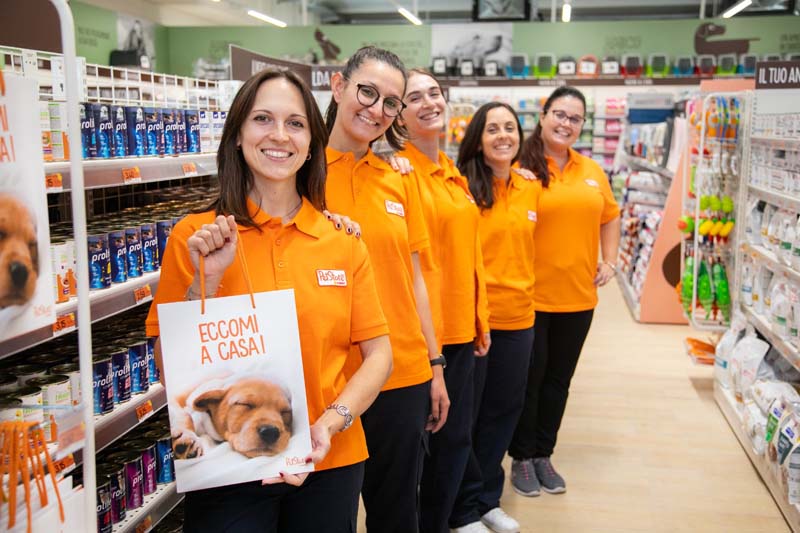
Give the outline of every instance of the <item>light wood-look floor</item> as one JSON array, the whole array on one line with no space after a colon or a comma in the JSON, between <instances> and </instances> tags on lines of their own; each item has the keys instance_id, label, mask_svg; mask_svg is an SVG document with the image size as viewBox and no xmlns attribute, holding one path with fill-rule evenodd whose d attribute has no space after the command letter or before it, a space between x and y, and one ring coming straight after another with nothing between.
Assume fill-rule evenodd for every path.
<instances>
[{"instance_id":1,"label":"light wood-look floor","mask_svg":"<svg viewBox=\"0 0 800 533\"><path fill-rule=\"evenodd\" d=\"M632 319L614 282L600 291L601 300L571 388L571 394L553 461L568 483L568 493L528 498L515 494L507 482L501 506L522 524L522 532L789 532L783 517L713 401L711 368L694 366L682 352L682 340L691 331L685 326L640 325ZM364 532L362 507L359 531ZM508 473L511 461L506 457L505 468Z\"/></svg>"}]
</instances>

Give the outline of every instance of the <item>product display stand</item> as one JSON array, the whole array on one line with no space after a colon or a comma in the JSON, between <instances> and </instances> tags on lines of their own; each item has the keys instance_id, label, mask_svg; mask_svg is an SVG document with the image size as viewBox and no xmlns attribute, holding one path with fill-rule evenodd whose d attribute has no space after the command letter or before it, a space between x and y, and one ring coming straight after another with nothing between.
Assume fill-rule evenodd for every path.
<instances>
[{"instance_id":1,"label":"product display stand","mask_svg":"<svg viewBox=\"0 0 800 533\"><path fill-rule=\"evenodd\" d=\"M771 218L783 210L784 229L796 222L800 206L800 189L793 184L800 184L800 161L795 154L800 154L800 87L780 83L780 77L770 78L767 66L776 68L777 73L800 69L800 62L757 64L757 89L754 94L750 124L750 148L742 164L744 178L737 208L737 239L736 260L739 266L732 290L736 306L741 309L746 320L775 350L796 369L800 370L800 356L798 338L791 333L796 323L786 307L771 301L768 289L761 281L778 284L772 294L792 297L800 286L800 269L782 245L781 239L793 239L767 223L763 230L756 217ZM714 396L723 414L793 531L800 532L800 506L789 503L786 484L779 480L774 467L765 456L754 451L752 437L744 429L743 406L734 399L732 392L715 380Z\"/></svg>"}]
</instances>

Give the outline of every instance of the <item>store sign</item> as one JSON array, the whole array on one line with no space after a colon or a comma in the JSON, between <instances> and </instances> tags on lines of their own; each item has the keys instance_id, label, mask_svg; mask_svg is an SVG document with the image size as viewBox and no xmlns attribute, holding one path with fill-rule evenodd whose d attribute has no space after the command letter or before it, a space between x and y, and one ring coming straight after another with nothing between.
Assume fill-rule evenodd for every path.
<instances>
[{"instance_id":1,"label":"store sign","mask_svg":"<svg viewBox=\"0 0 800 533\"><path fill-rule=\"evenodd\" d=\"M311 86L311 67L305 64L282 60L239 47L231 44L229 48L231 69L231 76L233 80L245 81L253 75L266 69L274 69L282 71L288 70L297 74L307 83Z\"/></svg>"},{"instance_id":2,"label":"store sign","mask_svg":"<svg viewBox=\"0 0 800 533\"><path fill-rule=\"evenodd\" d=\"M795 89L800 88L800 61L770 61L756 63L756 89Z\"/></svg>"},{"instance_id":3,"label":"store sign","mask_svg":"<svg viewBox=\"0 0 800 533\"><path fill-rule=\"evenodd\" d=\"M311 88L315 91L327 91L331 90L331 80L333 73L340 72L344 69L342 66L313 66L311 73Z\"/></svg>"}]
</instances>

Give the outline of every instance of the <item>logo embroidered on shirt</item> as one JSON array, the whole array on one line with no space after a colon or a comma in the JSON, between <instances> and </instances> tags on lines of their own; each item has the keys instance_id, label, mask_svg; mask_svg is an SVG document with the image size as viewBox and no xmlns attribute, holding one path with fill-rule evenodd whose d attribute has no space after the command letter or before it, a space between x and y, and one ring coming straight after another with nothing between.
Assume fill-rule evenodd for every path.
<instances>
[{"instance_id":1,"label":"logo embroidered on shirt","mask_svg":"<svg viewBox=\"0 0 800 533\"><path fill-rule=\"evenodd\" d=\"M528 210L527 212L527 216L528 220L533 222L537 222L537 213L536 211Z\"/></svg>"},{"instance_id":2,"label":"logo embroidered on shirt","mask_svg":"<svg viewBox=\"0 0 800 533\"><path fill-rule=\"evenodd\" d=\"M598 182L592 179L586 179L585 182L587 184L590 186L595 187L599 187L599 186Z\"/></svg>"},{"instance_id":3,"label":"logo embroidered on shirt","mask_svg":"<svg viewBox=\"0 0 800 533\"><path fill-rule=\"evenodd\" d=\"M316 270L318 282L319 286L347 286L347 281L345 272L342 270Z\"/></svg>"},{"instance_id":4,"label":"logo embroidered on shirt","mask_svg":"<svg viewBox=\"0 0 800 533\"><path fill-rule=\"evenodd\" d=\"M397 215L404 218L404 208L403 204L395 202L389 200L385 200L385 206L388 213Z\"/></svg>"}]
</instances>

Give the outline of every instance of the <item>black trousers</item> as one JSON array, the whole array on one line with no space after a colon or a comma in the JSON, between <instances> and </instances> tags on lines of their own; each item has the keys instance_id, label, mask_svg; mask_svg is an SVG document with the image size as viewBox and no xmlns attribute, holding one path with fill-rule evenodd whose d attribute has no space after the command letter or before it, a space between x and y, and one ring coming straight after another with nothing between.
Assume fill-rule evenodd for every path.
<instances>
[{"instance_id":1,"label":"black trousers","mask_svg":"<svg viewBox=\"0 0 800 533\"><path fill-rule=\"evenodd\" d=\"M534 354L528 375L525 404L509 449L509 455L515 459L550 457L553 452L568 398L569 388L581 351L592 321L593 310L564 313L537 312L535 325Z\"/></svg>"},{"instance_id":2,"label":"black trousers","mask_svg":"<svg viewBox=\"0 0 800 533\"><path fill-rule=\"evenodd\" d=\"M420 384L381 392L375 401L361 417L366 437L370 458L366 461L362 496L366 512L366 525L369 532L384 532L413 533L418 530L419 516L418 488L421 477L424 454L424 442L428 437L424 427L430 410L430 393L431 381Z\"/></svg>"},{"instance_id":3,"label":"black trousers","mask_svg":"<svg viewBox=\"0 0 800 533\"><path fill-rule=\"evenodd\" d=\"M473 445L457 499L449 523L452 529L480 520L482 515L499 506L504 482L504 473L501 463L511 440L524 404L528 371L532 355L531 350L534 339L534 327L521 330L491 330L492 344L487 357L475 359L475 412L473 432Z\"/></svg>"},{"instance_id":4,"label":"black trousers","mask_svg":"<svg viewBox=\"0 0 800 533\"><path fill-rule=\"evenodd\" d=\"M267 485L262 486L260 481L190 492L186 493L184 533L276 533L280 532L305 533L333 532L340 533L356 533L359 494L363 478L364 462L348 466L311 473L300 488L285 484Z\"/></svg>"},{"instance_id":5,"label":"black trousers","mask_svg":"<svg viewBox=\"0 0 800 533\"><path fill-rule=\"evenodd\" d=\"M425 459L420 487L420 507L421 511L420 530L425 533L449 533L448 523L464 472L471 449L471 430L473 418L475 356L473 352L475 345L471 342L462 344L446 345L442 349L447 361L444 376L451 403L447 421L437 433L430 435L429 446L429 454Z\"/></svg>"}]
</instances>

